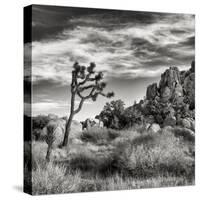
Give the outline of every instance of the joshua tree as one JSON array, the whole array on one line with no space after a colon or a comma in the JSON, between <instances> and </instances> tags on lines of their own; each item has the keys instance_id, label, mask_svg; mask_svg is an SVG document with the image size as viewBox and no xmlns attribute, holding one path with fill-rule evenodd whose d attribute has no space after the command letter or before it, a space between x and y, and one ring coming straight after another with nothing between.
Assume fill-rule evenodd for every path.
<instances>
[{"instance_id":1,"label":"joshua tree","mask_svg":"<svg viewBox=\"0 0 200 200\"><path fill-rule=\"evenodd\" d=\"M103 93L104 88L106 87L106 83L102 81L103 79L103 72L96 72L94 71L95 67L95 63L90 63L90 64L87 68L84 66L80 66L78 62L75 62L73 66L72 76L71 89L71 105L70 114L68 120L66 124L65 133L63 142L63 146L66 146L68 142L68 138L70 131L72 120L75 114L77 114L81 109L83 105L85 100L91 99L95 102L97 98L100 94L101 95L105 97L110 98L114 96L114 92ZM75 100L76 96L80 98L80 101L78 106L75 110Z\"/></svg>"}]
</instances>

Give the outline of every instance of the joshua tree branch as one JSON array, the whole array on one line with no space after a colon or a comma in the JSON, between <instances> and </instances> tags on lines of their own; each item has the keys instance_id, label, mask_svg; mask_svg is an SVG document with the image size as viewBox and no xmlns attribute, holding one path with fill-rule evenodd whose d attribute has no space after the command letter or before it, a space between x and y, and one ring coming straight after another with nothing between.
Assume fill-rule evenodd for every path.
<instances>
[{"instance_id":1,"label":"joshua tree branch","mask_svg":"<svg viewBox=\"0 0 200 200\"><path fill-rule=\"evenodd\" d=\"M84 80L78 83L78 86L84 85L86 82L91 81L91 82L95 80L95 78L91 78L90 76L91 76L90 72L89 74L87 74Z\"/></svg>"},{"instance_id":2,"label":"joshua tree branch","mask_svg":"<svg viewBox=\"0 0 200 200\"><path fill-rule=\"evenodd\" d=\"M81 109L85 100L85 98L82 98L77 109L74 111L74 114L77 114Z\"/></svg>"},{"instance_id":3,"label":"joshua tree branch","mask_svg":"<svg viewBox=\"0 0 200 200\"><path fill-rule=\"evenodd\" d=\"M87 86L82 87L78 87L78 90L81 92L88 89L95 87L97 86L94 84L92 84Z\"/></svg>"}]
</instances>

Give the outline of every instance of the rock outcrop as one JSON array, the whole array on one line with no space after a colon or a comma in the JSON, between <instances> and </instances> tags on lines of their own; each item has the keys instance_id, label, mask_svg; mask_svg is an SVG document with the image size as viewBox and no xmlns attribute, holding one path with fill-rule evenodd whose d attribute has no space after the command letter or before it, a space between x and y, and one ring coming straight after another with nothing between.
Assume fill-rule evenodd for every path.
<instances>
[{"instance_id":1,"label":"rock outcrop","mask_svg":"<svg viewBox=\"0 0 200 200\"><path fill-rule=\"evenodd\" d=\"M142 113L144 117L146 123L150 123L151 124L156 123L163 127L168 126L172 126L172 127L176 125L187 128L194 131L194 124L195 118L194 120L195 98L195 64L193 61L189 70L185 71L181 71L176 67L171 67L164 72L161 76L160 82L158 87L156 83L154 83L148 86L146 92L146 98L144 101L140 101L138 108L142 108Z\"/></svg>"},{"instance_id":2,"label":"rock outcrop","mask_svg":"<svg viewBox=\"0 0 200 200\"><path fill-rule=\"evenodd\" d=\"M152 84L147 87L146 96L147 99L150 100L154 99L157 95L158 88L157 87L157 83L154 83Z\"/></svg>"},{"instance_id":3,"label":"rock outcrop","mask_svg":"<svg viewBox=\"0 0 200 200\"><path fill-rule=\"evenodd\" d=\"M170 100L176 98L183 96L183 90L181 85L181 81L180 72L178 68L176 67L171 67L165 71L161 76L161 79L159 85L161 99L165 102Z\"/></svg>"}]
</instances>

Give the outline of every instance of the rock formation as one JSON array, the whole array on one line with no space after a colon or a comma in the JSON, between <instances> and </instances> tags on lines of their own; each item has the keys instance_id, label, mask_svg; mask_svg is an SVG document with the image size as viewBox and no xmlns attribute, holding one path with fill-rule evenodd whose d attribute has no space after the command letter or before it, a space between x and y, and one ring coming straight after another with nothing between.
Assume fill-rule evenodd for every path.
<instances>
[{"instance_id":1,"label":"rock formation","mask_svg":"<svg viewBox=\"0 0 200 200\"><path fill-rule=\"evenodd\" d=\"M158 83L154 83L152 84L147 87L146 96L147 99L150 100L154 99L157 95L157 89L158 91L157 84Z\"/></svg>"},{"instance_id":2,"label":"rock formation","mask_svg":"<svg viewBox=\"0 0 200 200\"><path fill-rule=\"evenodd\" d=\"M158 86L154 83L148 86L146 92L146 100L142 101L136 106L142 113L146 122L151 124L156 123L162 127L169 126L174 126L176 125L184 127L194 131L194 126L195 117L194 119L195 107L195 63L192 61L190 70L185 71L181 71L176 67L171 67L161 74L161 78Z\"/></svg>"}]
</instances>

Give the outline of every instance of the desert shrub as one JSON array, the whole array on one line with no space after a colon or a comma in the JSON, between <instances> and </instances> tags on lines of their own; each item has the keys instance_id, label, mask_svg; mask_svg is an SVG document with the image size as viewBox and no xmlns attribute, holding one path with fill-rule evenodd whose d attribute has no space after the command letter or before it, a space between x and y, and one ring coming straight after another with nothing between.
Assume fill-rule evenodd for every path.
<instances>
[{"instance_id":1,"label":"desert shrub","mask_svg":"<svg viewBox=\"0 0 200 200\"><path fill-rule=\"evenodd\" d=\"M142 135L141 135L137 137L132 141L132 145L136 147L137 146L142 145L144 144L149 146L147 147L150 147L154 145L155 145L156 140L156 136L160 136L157 134L152 135L154 134L144 134Z\"/></svg>"},{"instance_id":2,"label":"desert shrub","mask_svg":"<svg viewBox=\"0 0 200 200\"><path fill-rule=\"evenodd\" d=\"M76 153L69 155L69 164L71 169L76 170L78 169L84 171L88 171L92 174L99 173L105 174L111 171L112 164L113 158L113 151L105 146L101 146L97 147L96 145L86 144L88 145L81 146L78 148L76 148Z\"/></svg>"},{"instance_id":3,"label":"desert shrub","mask_svg":"<svg viewBox=\"0 0 200 200\"><path fill-rule=\"evenodd\" d=\"M132 126L132 129L136 131L141 134L145 134L147 132L146 128L146 124L144 123L140 124L134 124L134 126Z\"/></svg>"},{"instance_id":4,"label":"desert shrub","mask_svg":"<svg viewBox=\"0 0 200 200\"><path fill-rule=\"evenodd\" d=\"M81 138L83 141L90 142L97 144L105 144L109 142L119 136L120 132L112 129L102 128L93 127L89 129L82 132L84 133L81 134Z\"/></svg>"},{"instance_id":5,"label":"desert shrub","mask_svg":"<svg viewBox=\"0 0 200 200\"><path fill-rule=\"evenodd\" d=\"M46 168L39 166L38 167L35 171L33 171L32 175L33 187L32 185L33 194L37 195L40 194L50 194L75 192L79 192L79 184L81 180L81 177L79 172L72 172L68 170L67 170L63 167L58 166L53 164L54 163L49 163Z\"/></svg>"},{"instance_id":6,"label":"desert shrub","mask_svg":"<svg viewBox=\"0 0 200 200\"><path fill-rule=\"evenodd\" d=\"M89 142L83 146L76 147L76 153L72 154L69 159L70 159L70 167L74 169L80 169L86 171L90 170L88 171L95 173L99 173L104 176L112 173L119 172L124 171L122 172L128 171L128 169L124 163L127 163L127 161L130 155L132 147L131 142L128 137L120 136L113 138L113 133L115 136L115 131L110 133L108 129L105 134L107 135L103 137L104 140L106 137L107 143L102 144L102 142L101 141L100 146L99 143L96 139L100 137L95 137L95 143L90 137L90 140L93 143ZM112 136L108 135L112 133ZM100 139L102 141L102 135ZM124 132L127 133L127 131Z\"/></svg>"},{"instance_id":7,"label":"desert shrub","mask_svg":"<svg viewBox=\"0 0 200 200\"><path fill-rule=\"evenodd\" d=\"M185 145L181 139L175 137L173 133L167 133L169 134L161 135L157 136L154 141L154 145L150 147L149 145L144 142L137 146L133 146L133 150L129 161L129 165L131 165L133 174L138 177L155 176L158 174L170 174L176 176L180 176L184 175L189 176L194 176L194 158L188 156L190 151L187 145Z\"/></svg>"}]
</instances>

